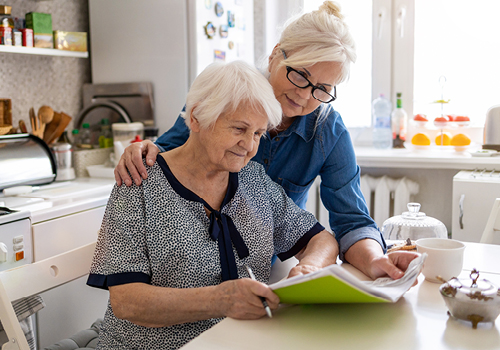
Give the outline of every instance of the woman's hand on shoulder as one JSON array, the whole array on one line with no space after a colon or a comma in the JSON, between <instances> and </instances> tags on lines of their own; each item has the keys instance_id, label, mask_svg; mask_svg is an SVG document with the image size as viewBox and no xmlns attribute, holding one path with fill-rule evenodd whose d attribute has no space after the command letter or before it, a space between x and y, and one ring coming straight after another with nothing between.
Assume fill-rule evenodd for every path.
<instances>
[{"instance_id":1,"label":"woman's hand on shoulder","mask_svg":"<svg viewBox=\"0 0 500 350\"><path fill-rule=\"evenodd\" d=\"M236 319L257 319L262 317L267 314L259 297L265 297L269 306L273 310L277 309L279 302L279 298L266 284L246 278L241 279L226 281L217 286L219 296L218 300L221 304L223 315Z\"/></svg>"},{"instance_id":2,"label":"woman's hand on shoulder","mask_svg":"<svg viewBox=\"0 0 500 350\"><path fill-rule=\"evenodd\" d=\"M115 179L118 186L121 186L123 182L128 186L132 186L132 178L136 185L140 185L143 179L147 179L147 172L142 160L145 155L147 164L151 166L155 163L157 154L160 152L157 146L151 140L145 140L141 142L136 142L126 147L114 171Z\"/></svg>"}]
</instances>

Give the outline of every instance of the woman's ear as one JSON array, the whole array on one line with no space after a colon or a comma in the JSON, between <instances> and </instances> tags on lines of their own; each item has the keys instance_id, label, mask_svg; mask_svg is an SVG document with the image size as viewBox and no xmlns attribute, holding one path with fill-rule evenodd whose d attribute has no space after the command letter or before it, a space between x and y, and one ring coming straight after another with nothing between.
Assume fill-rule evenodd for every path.
<instances>
[{"instance_id":1,"label":"woman's ear","mask_svg":"<svg viewBox=\"0 0 500 350\"><path fill-rule=\"evenodd\" d=\"M189 121L190 125L190 130L193 132L199 132L200 128L200 124L194 113L197 106L196 104L192 109L190 113L190 117Z\"/></svg>"},{"instance_id":2,"label":"woman's ear","mask_svg":"<svg viewBox=\"0 0 500 350\"><path fill-rule=\"evenodd\" d=\"M269 66L270 66L272 61L276 56L279 52L280 48L279 49L280 45L279 42L273 49L273 50L269 57Z\"/></svg>"}]
</instances>

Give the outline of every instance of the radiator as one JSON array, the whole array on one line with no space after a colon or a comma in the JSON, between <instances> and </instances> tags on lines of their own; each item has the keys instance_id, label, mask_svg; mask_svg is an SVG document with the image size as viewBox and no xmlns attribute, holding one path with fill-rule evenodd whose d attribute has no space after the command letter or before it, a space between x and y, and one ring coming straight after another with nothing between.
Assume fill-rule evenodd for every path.
<instances>
[{"instance_id":1,"label":"radiator","mask_svg":"<svg viewBox=\"0 0 500 350\"><path fill-rule=\"evenodd\" d=\"M394 179L388 176L374 177L367 175L362 175L360 181L361 190L365 198L370 215L381 229L385 220L395 215L399 215L407 211L407 203L412 202L411 198L419 192L419 184L405 177L398 179Z\"/></svg>"}]
</instances>

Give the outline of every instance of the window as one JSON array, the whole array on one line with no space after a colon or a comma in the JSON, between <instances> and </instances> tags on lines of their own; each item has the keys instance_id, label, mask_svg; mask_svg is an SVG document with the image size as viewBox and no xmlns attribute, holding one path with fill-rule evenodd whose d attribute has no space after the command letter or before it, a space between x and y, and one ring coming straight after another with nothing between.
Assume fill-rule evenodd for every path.
<instances>
[{"instance_id":1,"label":"window","mask_svg":"<svg viewBox=\"0 0 500 350\"><path fill-rule=\"evenodd\" d=\"M500 22L497 17L500 12L500 2L496 0L477 0L473 2L464 0L419 0L415 2L414 57L414 112L426 114L432 118L440 114L440 105L430 102L440 99L442 93L444 100L450 100L443 108L444 114L468 115L472 125L483 127L487 109L493 105L500 103L500 68L498 51L500 47ZM442 75L447 78L442 88L439 80Z\"/></svg>"},{"instance_id":2,"label":"window","mask_svg":"<svg viewBox=\"0 0 500 350\"><path fill-rule=\"evenodd\" d=\"M451 101L443 106L443 113L469 116L473 126L482 127L489 107L500 103L500 70L498 60L498 49L500 45L500 22L497 17L500 12L500 0L477 0L473 2L466 0L338 0L357 45L358 60L351 68L351 76L349 81L340 85L337 90L338 100L333 102L333 107L340 112L346 125L351 128L371 125L371 102L380 92L389 95L394 103L396 92L403 92L403 106L410 116L419 113L427 114L430 120L441 114L441 105L433 102L442 99ZM324 0L303 0L304 11L316 10Z\"/></svg>"}]
</instances>

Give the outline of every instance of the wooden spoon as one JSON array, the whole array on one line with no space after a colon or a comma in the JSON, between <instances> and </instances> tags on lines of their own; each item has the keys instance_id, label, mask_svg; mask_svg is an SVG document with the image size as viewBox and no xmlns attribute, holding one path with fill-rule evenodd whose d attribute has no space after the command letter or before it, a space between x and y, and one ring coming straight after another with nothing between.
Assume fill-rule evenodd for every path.
<instances>
[{"instance_id":1,"label":"wooden spoon","mask_svg":"<svg viewBox=\"0 0 500 350\"><path fill-rule=\"evenodd\" d=\"M40 137L43 138L46 124L50 123L52 120L54 116L54 112L52 108L44 105L39 108L38 113L38 118L40 122Z\"/></svg>"},{"instance_id":2,"label":"wooden spoon","mask_svg":"<svg viewBox=\"0 0 500 350\"><path fill-rule=\"evenodd\" d=\"M33 135L38 137L39 135L39 128L33 107L31 107L29 111L29 115L30 123L32 129L32 133Z\"/></svg>"},{"instance_id":3,"label":"wooden spoon","mask_svg":"<svg viewBox=\"0 0 500 350\"><path fill-rule=\"evenodd\" d=\"M19 127L22 133L26 133L28 132L27 129L25 122L23 120L19 120Z\"/></svg>"}]
</instances>

